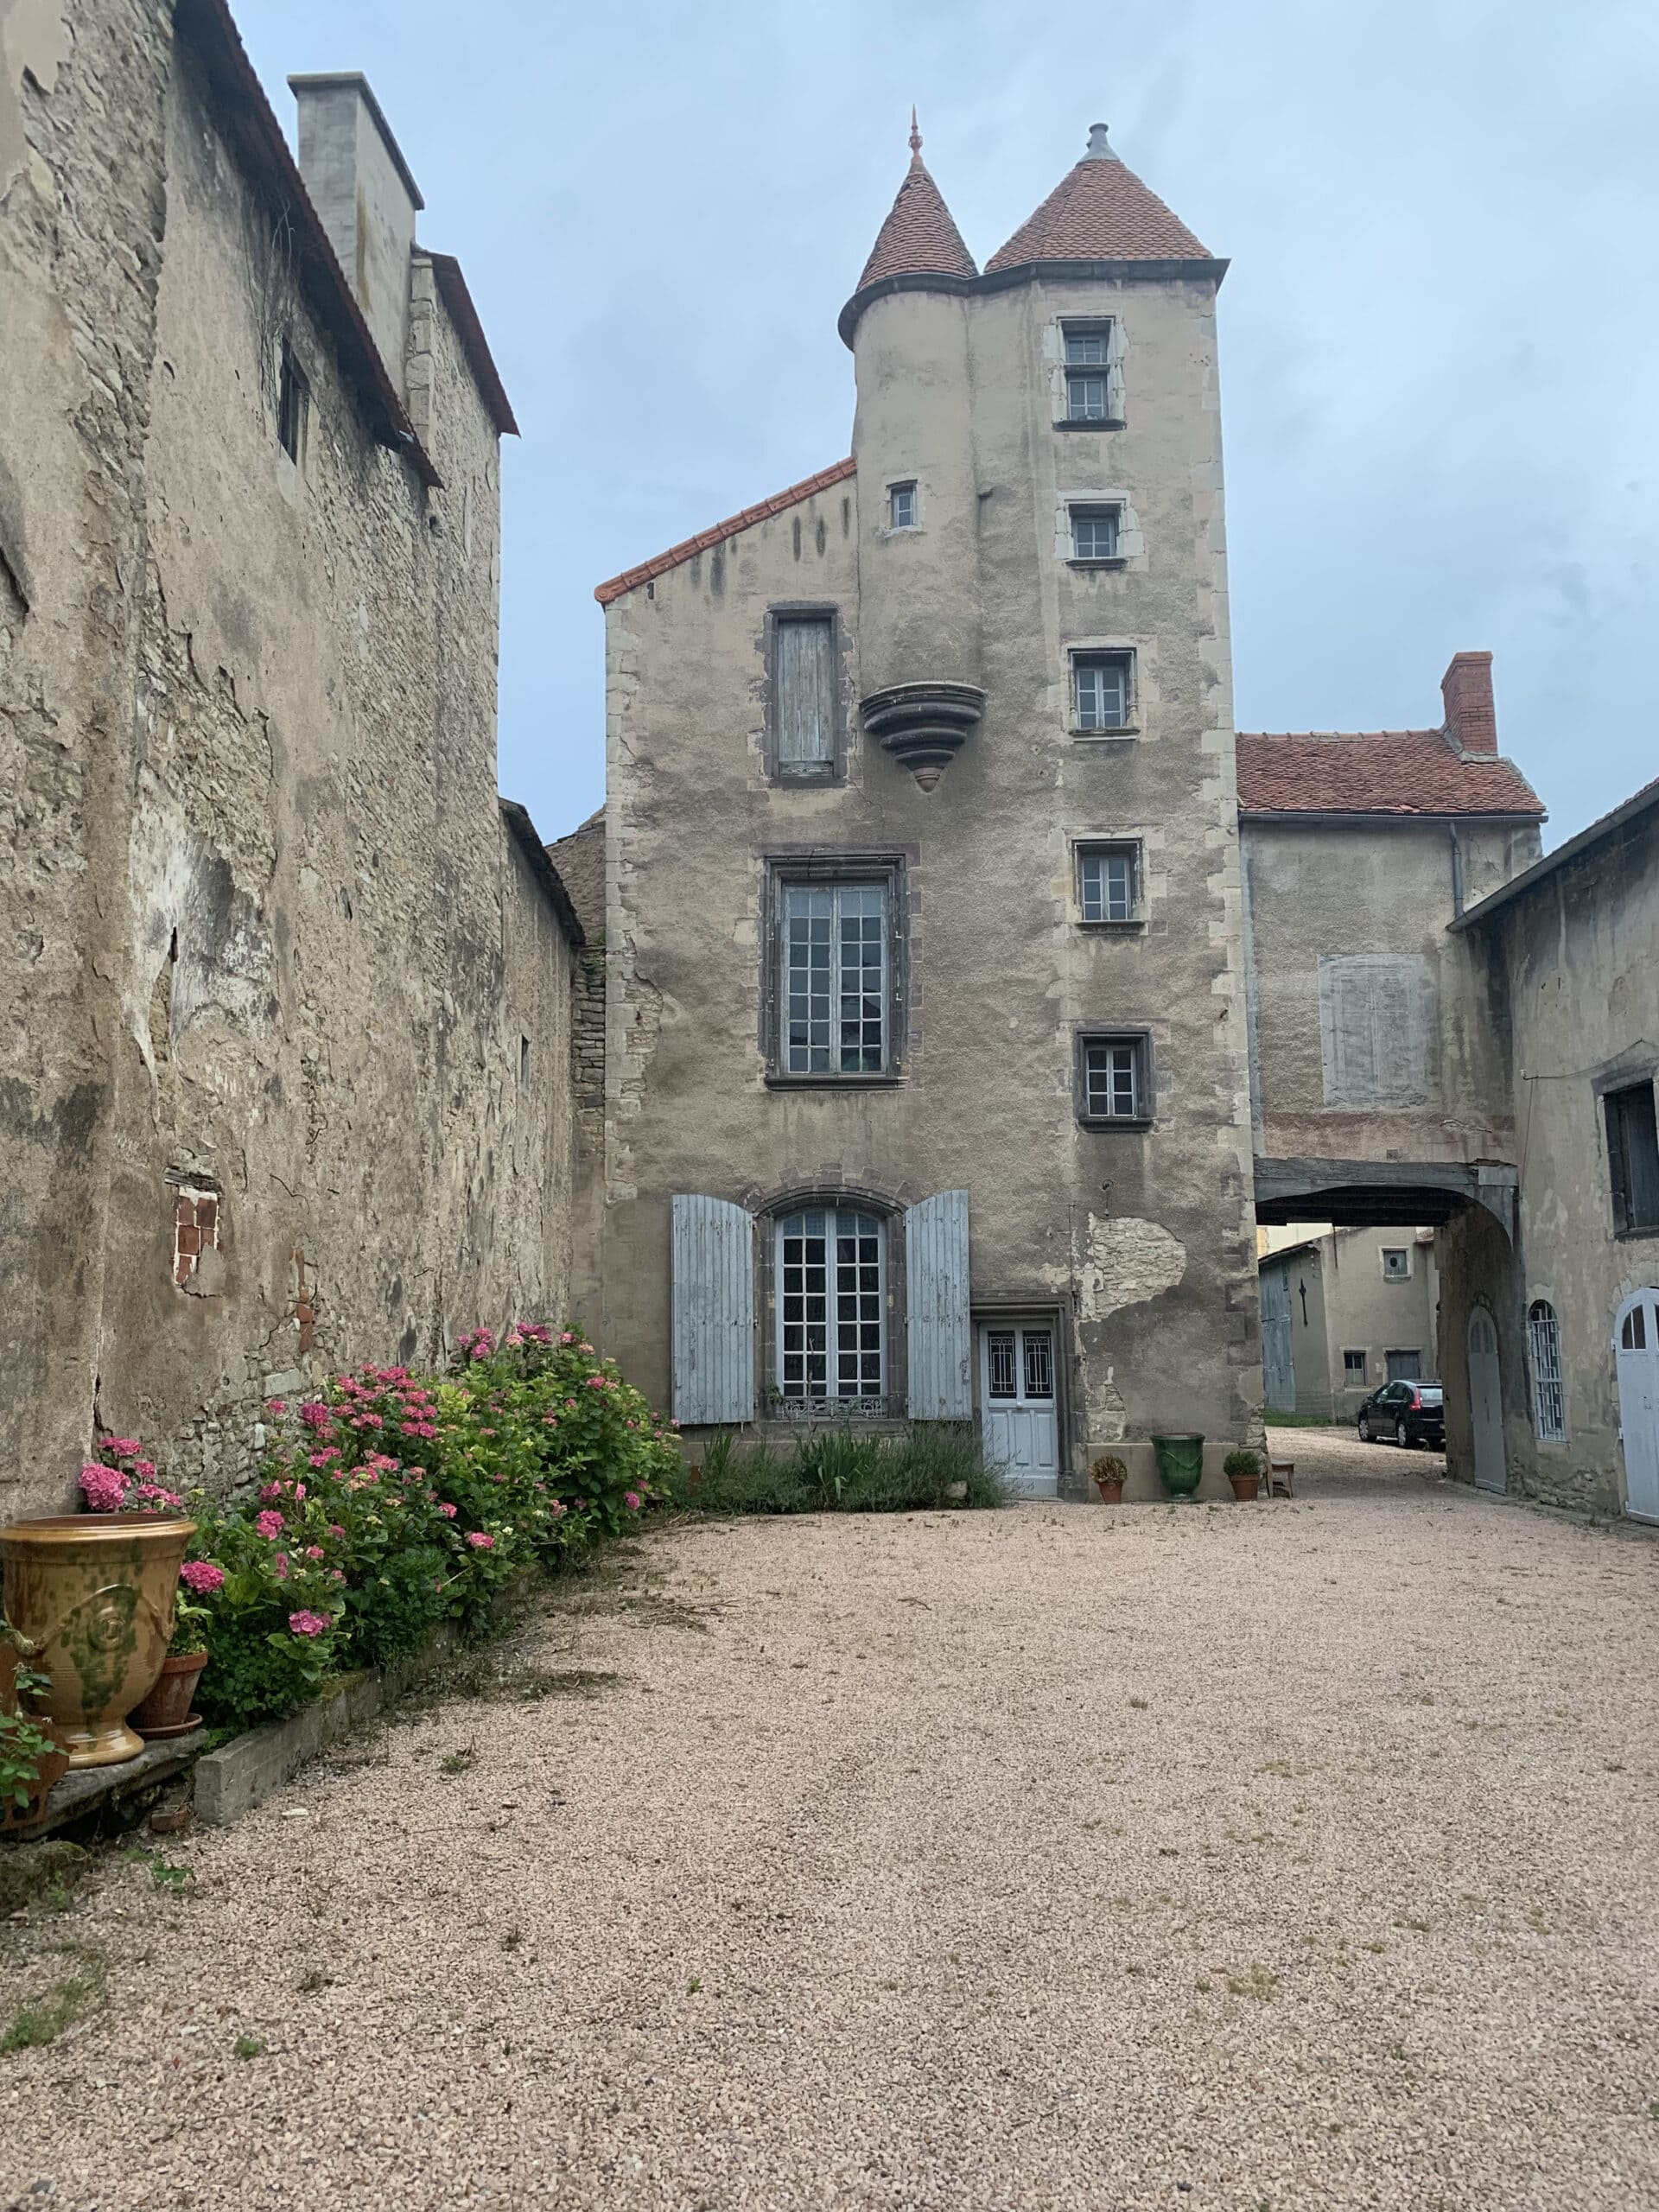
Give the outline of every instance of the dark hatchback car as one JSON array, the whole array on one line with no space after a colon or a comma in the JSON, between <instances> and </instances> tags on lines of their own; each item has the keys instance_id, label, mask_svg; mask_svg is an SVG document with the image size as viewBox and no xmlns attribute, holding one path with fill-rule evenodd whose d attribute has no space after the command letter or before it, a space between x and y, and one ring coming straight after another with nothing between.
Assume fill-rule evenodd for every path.
<instances>
[{"instance_id":1,"label":"dark hatchback car","mask_svg":"<svg viewBox=\"0 0 1659 2212\"><path fill-rule=\"evenodd\" d=\"M1356 1418L1360 1441L1391 1440L1402 1447L1419 1444L1443 1450L1445 1442L1443 1395L1439 1382L1395 1382L1378 1389L1363 1402Z\"/></svg>"}]
</instances>

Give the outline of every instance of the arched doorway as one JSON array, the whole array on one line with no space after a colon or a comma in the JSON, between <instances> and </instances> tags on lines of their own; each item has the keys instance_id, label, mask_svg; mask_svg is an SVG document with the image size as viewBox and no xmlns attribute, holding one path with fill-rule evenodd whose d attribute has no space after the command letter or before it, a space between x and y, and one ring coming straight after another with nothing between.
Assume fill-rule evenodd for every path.
<instances>
[{"instance_id":1,"label":"arched doorway","mask_svg":"<svg viewBox=\"0 0 1659 2212\"><path fill-rule=\"evenodd\" d=\"M1467 1332L1467 1365L1473 1442L1474 1480L1478 1487L1502 1493L1507 1487L1506 1464L1503 1430L1500 1366L1497 1332L1491 1314L1485 1307L1478 1306L1470 1313Z\"/></svg>"},{"instance_id":2,"label":"arched doorway","mask_svg":"<svg viewBox=\"0 0 1659 2212\"><path fill-rule=\"evenodd\" d=\"M1634 1518L1659 1522L1659 1288L1644 1287L1623 1302L1616 1317L1614 1336L1621 1431L1625 1471L1626 1511Z\"/></svg>"}]
</instances>

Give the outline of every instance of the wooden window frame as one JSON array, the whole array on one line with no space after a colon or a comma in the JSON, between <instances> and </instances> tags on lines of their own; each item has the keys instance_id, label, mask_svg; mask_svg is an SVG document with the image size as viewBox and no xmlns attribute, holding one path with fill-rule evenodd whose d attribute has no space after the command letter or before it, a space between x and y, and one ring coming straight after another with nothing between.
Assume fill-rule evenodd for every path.
<instances>
[{"instance_id":1,"label":"wooden window frame","mask_svg":"<svg viewBox=\"0 0 1659 2212\"><path fill-rule=\"evenodd\" d=\"M892 852L837 851L766 855L761 944L764 963L760 1003L760 1039L767 1088L847 1090L889 1087L904 1079L909 1044L909 927L906 857ZM883 1068L879 1071L791 1073L785 1065L786 999L784 988L786 891L792 887L834 887L875 884L883 887L886 917L886 995Z\"/></svg>"},{"instance_id":2,"label":"wooden window frame","mask_svg":"<svg viewBox=\"0 0 1659 2212\"><path fill-rule=\"evenodd\" d=\"M1074 842L1074 889L1080 929L1117 933L1145 928L1146 919L1144 843L1139 837L1080 837ZM1084 867L1088 860L1115 856L1128 857L1131 873L1131 896L1129 913L1122 918L1089 915L1084 885Z\"/></svg>"},{"instance_id":3,"label":"wooden window frame","mask_svg":"<svg viewBox=\"0 0 1659 2212\"><path fill-rule=\"evenodd\" d=\"M915 531L920 529L919 485L916 478L893 480L887 486L888 512L886 527L890 533ZM897 519L895 504L900 495L907 495L910 507L909 519L902 522Z\"/></svg>"},{"instance_id":4,"label":"wooden window frame","mask_svg":"<svg viewBox=\"0 0 1659 2212\"><path fill-rule=\"evenodd\" d=\"M1136 734L1137 687L1136 654L1133 647L1077 646L1067 649L1068 726L1072 734L1092 741L1121 740ZM1123 673L1123 720L1118 723L1088 724L1083 721L1079 677L1083 669L1109 664L1121 666Z\"/></svg>"},{"instance_id":5,"label":"wooden window frame","mask_svg":"<svg viewBox=\"0 0 1659 2212\"><path fill-rule=\"evenodd\" d=\"M1152 1032L1147 1027L1091 1025L1076 1030L1073 1055L1073 1100L1075 1117L1083 1127L1099 1130L1146 1132L1155 1125L1156 1077ZM1097 1113L1091 1109L1089 1097L1088 1058L1090 1049L1128 1046L1135 1051L1136 1112L1128 1116Z\"/></svg>"},{"instance_id":6,"label":"wooden window frame","mask_svg":"<svg viewBox=\"0 0 1659 2212\"><path fill-rule=\"evenodd\" d=\"M1611 1201L1615 1236L1622 1241L1659 1237L1659 1211L1651 1217L1636 1216L1632 1198L1625 1102L1644 1090L1654 1102L1656 1122L1659 1123L1659 1090L1652 1071L1629 1072L1603 1079L1598 1085L1607 1149Z\"/></svg>"},{"instance_id":7,"label":"wooden window frame","mask_svg":"<svg viewBox=\"0 0 1659 2212\"><path fill-rule=\"evenodd\" d=\"M845 696L844 652L840 609L834 602L781 601L767 607L764 645L766 706L763 745L766 776L774 784L817 788L845 782L847 773L848 717ZM785 762L781 757L781 727L779 632L785 626L811 622L829 626L830 708L831 718L831 752L825 760L814 763Z\"/></svg>"}]
</instances>

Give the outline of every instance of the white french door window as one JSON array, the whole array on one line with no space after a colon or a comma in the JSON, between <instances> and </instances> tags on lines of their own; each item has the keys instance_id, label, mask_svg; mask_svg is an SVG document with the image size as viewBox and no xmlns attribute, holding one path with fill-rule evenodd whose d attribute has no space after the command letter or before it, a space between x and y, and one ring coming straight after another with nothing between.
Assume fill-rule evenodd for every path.
<instances>
[{"instance_id":1,"label":"white french door window","mask_svg":"<svg viewBox=\"0 0 1659 2212\"><path fill-rule=\"evenodd\" d=\"M785 893L782 991L785 1014L784 1068L788 1074L880 1075L887 1067L887 891L878 884L788 885Z\"/></svg>"},{"instance_id":2,"label":"white french door window","mask_svg":"<svg viewBox=\"0 0 1659 2212\"><path fill-rule=\"evenodd\" d=\"M883 1226L874 1216L849 1209L813 1208L781 1219L777 1232L779 1389L787 1404L883 1400L886 1390L886 1260Z\"/></svg>"},{"instance_id":3,"label":"white french door window","mask_svg":"<svg viewBox=\"0 0 1659 2212\"><path fill-rule=\"evenodd\" d=\"M1016 1488L1028 1496L1055 1496L1058 1486L1058 1416L1054 1331L1051 1322L982 1324L980 1332L981 1395L986 1445L990 1459L1005 1468Z\"/></svg>"}]
</instances>

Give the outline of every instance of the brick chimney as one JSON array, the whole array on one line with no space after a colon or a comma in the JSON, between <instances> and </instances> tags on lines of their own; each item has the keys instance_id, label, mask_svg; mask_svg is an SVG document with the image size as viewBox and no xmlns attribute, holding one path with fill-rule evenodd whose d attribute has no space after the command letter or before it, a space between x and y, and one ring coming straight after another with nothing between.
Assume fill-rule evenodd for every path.
<instances>
[{"instance_id":1,"label":"brick chimney","mask_svg":"<svg viewBox=\"0 0 1659 2212\"><path fill-rule=\"evenodd\" d=\"M303 183L370 328L396 391L405 393L405 352L410 300L410 258L422 196L365 77L358 72L289 76L298 110L298 164Z\"/></svg>"},{"instance_id":2,"label":"brick chimney","mask_svg":"<svg viewBox=\"0 0 1659 2212\"><path fill-rule=\"evenodd\" d=\"M1460 652L1454 655L1441 682L1445 712L1443 732L1449 744L1461 753L1496 756L1497 750L1495 710L1491 674L1492 654L1489 652Z\"/></svg>"}]
</instances>

